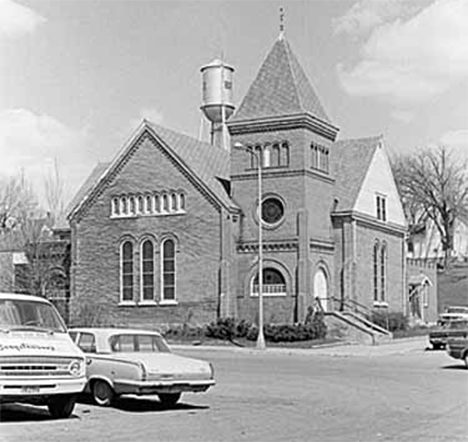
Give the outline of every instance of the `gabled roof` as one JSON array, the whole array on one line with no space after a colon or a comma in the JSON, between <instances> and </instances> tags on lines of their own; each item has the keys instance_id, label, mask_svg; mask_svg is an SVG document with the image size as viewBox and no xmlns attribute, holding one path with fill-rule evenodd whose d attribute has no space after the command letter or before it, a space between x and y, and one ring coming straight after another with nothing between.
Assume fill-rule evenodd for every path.
<instances>
[{"instance_id":1,"label":"gabled roof","mask_svg":"<svg viewBox=\"0 0 468 442\"><path fill-rule=\"evenodd\" d=\"M292 50L289 44L284 38L280 38L275 43L262 65L254 81L251 85L239 108L230 121L240 121L279 116L302 114L307 113L325 122L331 123L313 88Z\"/></svg>"},{"instance_id":2,"label":"gabled roof","mask_svg":"<svg viewBox=\"0 0 468 442\"><path fill-rule=\"evenodd\" d=\"M150 122L145 122L153 131L157 138L161 139L168 148L172 150L179 160L186 168L190 169L199 180L207 185L223 205L227 208L236 206L227 194L224 187L218 178L226 180L230 180L230 154L228 150L222 148L196 139L187 135L176 132Z\"/></svg>"},{"instance_id":3,"label":"gabled roof","mask_svg":"<svg viewBox=\"0 0 468 442\"><path fill-rule=\"evenodd\" d=\"M382 141L382 135L371 137L336 141L332 147L332 165L336 181L336 195L339 201L334 211L345 211L353 209L370 165L372 159L377 148Z\"/></svg>"},{"instance_id":4,"label":"gabled roof","mask_svg":"<svg viewBox=\"0 0 468 442\"><path fill-rule=\"evenodd\" d=\"M70 213L87 195L96 185L101 177L111 164L110 162L101 162L96 165L88 177L82 185L78 190L67 207L66 213Z\"/></svg>"},{"instance_id":5,"label":"gabled roof","mask_svg":"<svg viewBox=\"0 0 468 442\"><path fill-rule=\"evenodd\" d=\"M99 163L93 170L88 178L79 190L68 207L69 218L74 216L91 196L95 190L127 156L132 149L137 139L146 131L153 135L160 144L177 163L186 170L190 172L194 179L202 186L221 204L228 208L238 208L230 198L219 179L229 179L229 163L230 159L228 151L185 135L144 120L128 142L112 162L108 163Z\"/></svg>"}]
</instances>

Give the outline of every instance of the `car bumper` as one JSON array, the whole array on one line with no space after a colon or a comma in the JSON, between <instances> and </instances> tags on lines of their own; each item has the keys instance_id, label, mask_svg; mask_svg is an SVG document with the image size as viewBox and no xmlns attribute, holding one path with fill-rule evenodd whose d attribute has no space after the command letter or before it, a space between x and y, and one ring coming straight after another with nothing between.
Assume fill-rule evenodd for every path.
<instances>
[{"instance_id":1,"label":"car bumper","mask_svg":"<svg viewBox=\"0 0 468 442\"><path fill-rule=\"evenodd\" d=\"M215 380L211 379L210 380L194 381L195 380L187 381L160 381L156 382L152 381L144 382L136 382L120 381L114 382L114 389L117 394L129 394L146 395L166 393L200 392L206 391L209 388L215 384Z\"/></svg>"},{"instance_id":2,"label":"car bumper","mask_svg":"<svg viewBox=\"0 0 468 442\"><path fill-rule=\"evenodd\" d=\"M29 402L33 400L39 400L40 398L63 394L79 394L84 390L86 383L86 377L71 379L0 379L0 402Z\"/></svg>"},{"instance_id":3,"label":"car bumper","mask_svg":"<svg viewBox=\"0 0 468 442\"><path fill-rule=\"evenodd\" d=\"M447 350L447 354L451 357L457 359L463 359L464 349L451 348L451 347Z\"/></svg>"}]
</instances>

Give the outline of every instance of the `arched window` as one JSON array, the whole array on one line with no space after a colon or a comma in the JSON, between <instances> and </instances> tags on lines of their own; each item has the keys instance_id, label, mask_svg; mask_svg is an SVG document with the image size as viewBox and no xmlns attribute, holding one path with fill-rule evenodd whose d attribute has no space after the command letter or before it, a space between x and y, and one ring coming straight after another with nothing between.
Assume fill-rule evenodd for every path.
<instances>
[{"instance_id":1,"label":"arched window","mask_svg":"<svg viewBox=\"0 0 468 442\"><path fill-rule=\"evenodd\" d=\"M151 240L146 240L142 243L141 250L141 297L142 301L154 301L154 271L155 267L154 262L154 248L153 244Z\"/></svg>"},{"instance_id":2,"label":"arched window","mask_svg":"<svg viewBox=\"0 0 468 442\"><path fill-rule=\"evenodd\" d=\"M282 144L282 154L281 165L284 166L289 166L290 159L289 150L289 146L286 142Z\"/></svg>"},{"instance_id":3,"label":"arched window","mask_svg":"<svg viewBox=\"0 0 468 442\"><path fill-rule=\"evenodd\" d=\"M138 213L144 213L144 200L143 196L138 196Z\"/></svg>"},{"instance_id":4,"label":"arched window","mask_svg":"<svg viewBox=\"0 0 468 442\"><path fill-rule=\"evenodd\" d=\"M177 196L174 192L171 196L171 210L172 212L176 212L177 210Z\"/></svg>"},{"instance_id":5,"label":"arched window","mask_svg":"<svg viewBox=\"0 0 468 442\"><path fill-rule=\"evenodd\" d=\"M132 215L136 213L136 203L134 195L129 198L129 211Z\"/></svg>"},{"instance_id":6,"label":"arched window","mask_svg":"<svg viewBox=\"0 0 468 442\"><path fill-rule=\"evenodd\" d=\"M256 163L260 160L263 167L263 156L262 149L260 145L256 145L258 146L255 146L255 150L256 156L254 168L258 168L258 164Z\"/></svg>"},{"instance_id":7,"label":"arched window","mask_svg":"<svg viewBox=\"0 0 468 442\"><path fill-rule=\"evenodd\" d=\"M127 198L123 196L123 197L120 198L120 202L121 210L120 209L121 214L126 215L128 212L128 203Z\"/></svg>"},{"instance_id":8,"label":"arched window","mask_svg":"<svg viewBox=\"0 0 468 442\"><path fill-rule=\"evenodd\" d=\"M157 193L154 197L154 211L157 213L161 212L160 211L160 198L158 194Z\"/></svg>"},{"instance_id":9,"label":"arched window","mask_svg":"<svg viewBox=\"0 0 468 442\"><path fill-rule=\"evenodd\" d=\"M162 244L162 264L161 268L162 278L162 301L175 301L176 295L175 287L176 277L175 247L175 242L171 239L166 239Z\"/></svg>"},{"instance_id":10,"label":"arched window","mask_svg":"<svg viewBox=\"0 0 468 442\"><path fill-rule=\"evenodd\" d=\"M185 196L182 192L179 196L179 207L181 211L185 210Z\"/></svg>"},{"instance_id":11,"label":"arched window","mask_svg":"<svg viewBox=\"0 0 468 442\"><path fill-rule=\"evenodd\" d=\"M113 198L112 201L112 215L114 215L118 216L120 213L120 208L119 199L117 198Z\"/></svg>"},{"instance_id":12,"label":"arched window","mask_svg":"<svg viewBox=\"0 0 468 442\"><path fill-rule=\"evenodd\" d=\"M169 210L169 198L167 194L164 194L162 197L162 205L163 205L162 209L164 212L168 212Z\"/></svg>"},{"instance_id":13,"label":"arched window","mask_svg":"<svg viewBox=\"0 0 468 442\"><path fill-rule=\"evenodd\" d=\"M386 288L387 266L387 246L385 242L382 245L380 252L380 281L381 285L380 290L380 300L381 302L385 302L386 298Z\"/></svg>"},{"instance_id":14,"label":"arched window","mask_svg":"<svg viewBox=\"0 0 468 442\"><path fill-rule=\"evenodd\" d=\"M263 167L267 168L270 167L271 167L271 156L270 147L269 145L265 145L263 149Z\"/></svg>"},{"instance_id":15,"label":"arched window","mask_svg":"<svg viewBox=\"0 0 468 442\"><path fill-rule=\"evenodd\" d=\"M151 195L146 195L145 200L145 212L148 214L152 213L153 209L153 203Z\"/></svg>"},{"instance_id":16,"label":"arched window","mask_svg":"<svg viewBox=\"0 0 468 442\"><path fill-rule=\"evenodd\" d=\"M281 161L280 148L279 144L274 144L272 148L272 165L275 166L282 166Z\"/></svg>"},{"instance_id":17,"label":"arched window","mask_svg":"<svg viewBox=\"0 0 468 442\"><path fill-rule=\"evenodd\" d=\"M373 254L373 273L374 297L374 301L377 302L379 301L379 249L380 249L378 240L374 243Z\"/></svg>"},{"instance_id":18,"label":"arched window","mask_svg":"<svg viewBox=\"0 0 468 442\"><path fill-rule=\"evenodd\" d=\"M286 295L286 282L282 273L278 270L274 268L264 268L263 270L262 293L265 295L275 296L276 295ZM252 282L252 286L251 293L252 296L258 296L259 290L259 283L258 272Z\"/></svg>"},{"instance_id":19,"label":"arched window","mask_svg":"<svg viewBox=\"0 0 468 442\"><path fill-rule=\"evenodd\" d=\"M121 263L120 267L121 271L121 302L129 302L133 301L133 244L129 241L125 241L121 247L121 255L120 259Z\"/></svg>"}]
</instances>

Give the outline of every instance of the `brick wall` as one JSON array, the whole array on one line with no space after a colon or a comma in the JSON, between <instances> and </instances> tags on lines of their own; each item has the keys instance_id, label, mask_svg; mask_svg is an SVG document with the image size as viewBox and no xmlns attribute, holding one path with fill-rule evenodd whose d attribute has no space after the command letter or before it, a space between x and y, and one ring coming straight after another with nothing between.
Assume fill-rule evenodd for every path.
<instances>
[{"instance_id":1,"label":"brick wall","mask_svg":"<svg viewBox=\"0 0 468 442\"><path fill-rule=\"evenodd\" d=\"M83 320L78 311L86 305L94 314L99 314L100 323L119 325L137 325L153 328L159 324L182 322L203 323L215 319L218 307L220 244L220 213L159 148L146 137L138 145L114 178L110 180L92 204L86 209L81 218L72 222L73 257L72 280L72 321L76 323ZM156 259L156 301L160 301L160 243L169 234L177 241L176 263L177 267L176 285L178 306L170 306L119 306L120 295L119 280L119 248L122 238L128 237L137 245L147 236L154 238ZM182 189L186 196L186 214L176 215L140 217L129 219L110 219L111 197L121 194L166 190ZM139 297L139 251L137 246L134 263L134 296Z\"/></svg>"}]
</instances>

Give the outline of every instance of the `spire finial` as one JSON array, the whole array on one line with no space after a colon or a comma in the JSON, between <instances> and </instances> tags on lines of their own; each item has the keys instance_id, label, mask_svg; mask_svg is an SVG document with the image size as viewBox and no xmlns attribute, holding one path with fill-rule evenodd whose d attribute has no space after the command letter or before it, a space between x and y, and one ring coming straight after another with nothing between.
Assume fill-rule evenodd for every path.
<instances>
[{"instance_id":1,"label":"spire finial","mask_svg":"<svg viewBox=\"0 0 468 442\"><path fill-rule=\"evenodd\" d=\"M283 39L284 35L284 18L285 20L284 8L282 7L281 6L279 10L280 14L279 16L280 20L280 33L279 38L280 40Z\"/></svg>"}]
</instances>

